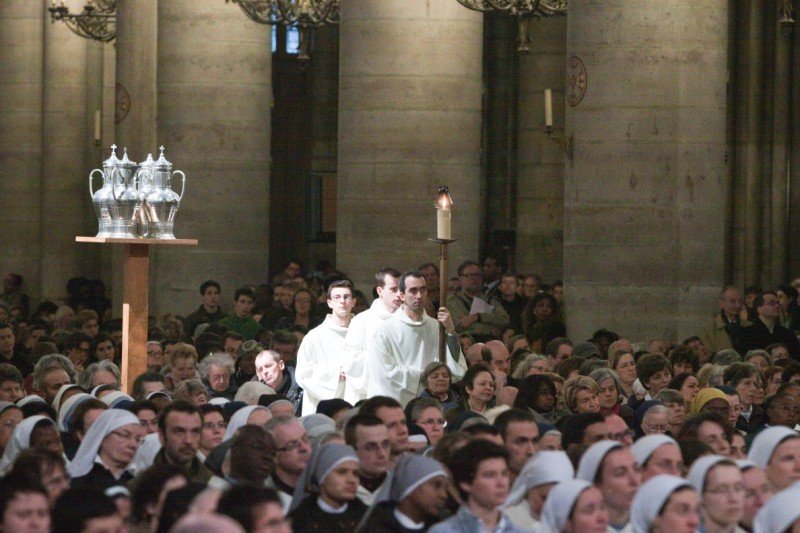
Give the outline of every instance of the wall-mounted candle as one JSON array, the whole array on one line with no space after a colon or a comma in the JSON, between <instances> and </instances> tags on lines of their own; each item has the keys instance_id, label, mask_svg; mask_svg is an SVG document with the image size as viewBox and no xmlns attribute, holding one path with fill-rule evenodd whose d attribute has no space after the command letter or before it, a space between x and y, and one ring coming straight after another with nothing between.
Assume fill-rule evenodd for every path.
<instances>
[{"instance_id":1,"label":"wall-mounted candle","mask_svg":"<svg viewBox=\"0 0 800 533\"><path fill-rule=\"evenodd\" d=\"M94 116L94 141L101 141L101 111L96 109Z\"/></svg>"},{"instance_id":2,"label":"wall-mounted candle","mask_svg":"<svg viewBox=\"0 0 800 533\"><path fill-rule=\"evenodd\" d=\"M448 186L440 186L435 206L437 210L437 239L450 240L452 239L451 225L451 215L453 204L452 200L449 195Z\"/></svg>"},{"instance_id":3,"label":"wall-mounted candle","mask_svg":"<svg viewBox=\"0 0 800 533\"><path fill-rule=\"evenodd\" d=\"M546 88L544 92L545 110L545 125L548 129L552 128L553 124L553 117L552 96L552 92L550 88Z\"/></svg>"}]
</instances>

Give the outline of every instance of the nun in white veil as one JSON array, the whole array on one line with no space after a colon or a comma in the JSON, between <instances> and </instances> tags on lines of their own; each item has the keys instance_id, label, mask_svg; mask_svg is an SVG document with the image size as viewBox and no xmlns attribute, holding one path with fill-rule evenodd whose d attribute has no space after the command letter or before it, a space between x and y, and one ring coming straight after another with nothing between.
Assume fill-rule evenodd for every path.
<instances>
[{"instance_id":1,"label":"nun in white veil","mask_svg":"<svg viewBox=\"0 0 800 533\"><path fill-rule=\"evenodd\" d=\"M549 492L556 483L574 478L575 473L572 464L565 452L546 450L540 452L529 460L515 480L505 504L505 511L510 520L518 526L528 531L539 531L539 517Z\"/></svg>"},{"instance_id":2,"label":"nun in white veil","mask_svg":"<svg viewBox=\"0 0 800 533\"><path fill-rule=\"evenodd\" d=\"M41 423L45 424L49 423L55 426L55 422L48 417L41 415L35 415L22 420L14 429L12 436L4 451L0 464L0 475L6 475L11 469L14 462L20 453L30 447L31 436L35 428Z\"/></svg>"}]
</instances>

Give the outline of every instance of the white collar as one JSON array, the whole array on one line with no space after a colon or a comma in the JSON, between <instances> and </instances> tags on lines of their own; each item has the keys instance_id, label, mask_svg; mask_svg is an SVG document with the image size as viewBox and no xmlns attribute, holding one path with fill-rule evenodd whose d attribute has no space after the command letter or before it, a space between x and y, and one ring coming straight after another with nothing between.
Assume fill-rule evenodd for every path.
<instances>
[{"instance_id":1,"label":"white collar","mask_svg":"<svg viewBox=\"0 0 800 533\"><path fill-rule=\"evenodd\" d=\"M346 503L342 506L340 508L336 508L325 502L320 495L317 499L317 504L321 510L327 513L332 514L341 514L345 512L348 508L348 504Z\"/></svg>"},{"instance_id":2,"label":"white collar","mask_svg":"<svg viewBox=\"0 0 800 533\"><path fill-rule=\"evenodd\" d=\"M103 462L99 454L95 458L94 463L101 465L104 469L108 471L117 481L129 470L126 469L122 470L119 475L115 475L111 469Z\"/></svg>"},{"instance_id":3,"label":"white collar","mask_svg":"<svg viewBox=\"0 0 800 533\"><path fill-rule=\"evenodd\" d=\"M425 526L424 522L419 523L415 522L406 515L399 510L400 509L395 508L393 512L395 517L402 526L407 529L418 530L422 530Z\"/></svg>"}]
</instances>

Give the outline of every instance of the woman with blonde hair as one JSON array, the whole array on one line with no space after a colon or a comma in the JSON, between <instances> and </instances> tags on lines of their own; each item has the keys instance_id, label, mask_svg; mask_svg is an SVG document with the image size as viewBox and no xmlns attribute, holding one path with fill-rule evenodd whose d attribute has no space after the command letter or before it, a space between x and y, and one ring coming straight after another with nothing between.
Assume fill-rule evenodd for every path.
<instances>
[{"instance_id":1,"label":"woman with blonde hair","mask_svg":"<svg viewBox=\"0 0 800 533\"><path fill-rule=\"evenodd\" d=\"M596 382L592 379L586 376L579 376L565 381L562 391L566 408L573 413L592 413L600 411L599 392L599 388Z\"/></svg>"}]
</instances>

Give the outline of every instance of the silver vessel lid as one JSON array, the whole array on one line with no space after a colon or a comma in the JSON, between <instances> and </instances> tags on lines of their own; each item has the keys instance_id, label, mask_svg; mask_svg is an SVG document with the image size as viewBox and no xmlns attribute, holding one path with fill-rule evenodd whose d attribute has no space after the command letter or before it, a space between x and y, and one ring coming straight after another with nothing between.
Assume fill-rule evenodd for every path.
<instances>
[{"instance_id":1,"label":"silver vessel lid","mask_svg":"<svg viewBox=\"0 0 800 533\"><path fill-rule=\"evenodd\" d=\"M169 171L173 167L172 163L165 158L164 153L165 148L162 144L159 149L160 151L160 155L158 159L153 163L155 170L162 171Z\"/></svg>"},{"instance_id":2,"label":"silver vessel lid","mask_svg":"<svg viewBox=\"0 0 800 533\"><path fill-rule=\"evenodd\" d=\"M104 168L112 168L116 166L120 161L116 154L116 150L117 146L113 143L111 146L111 154L109 158L105 160L102 164Z\"/></svg>"},{"instance_id":3,"label":"silver vessel lid","mask_svg":"<svg viewBox=\"0 0 800 533\"><path fill-rule=\"evenodd\" d=\"M124 152L122 160L118 160L117 165L122 167L131 168L131 169L135 167L136 167L136 163L128 158L127 152L127 148L124 148Z\"/></svg>"}]
</instances>

